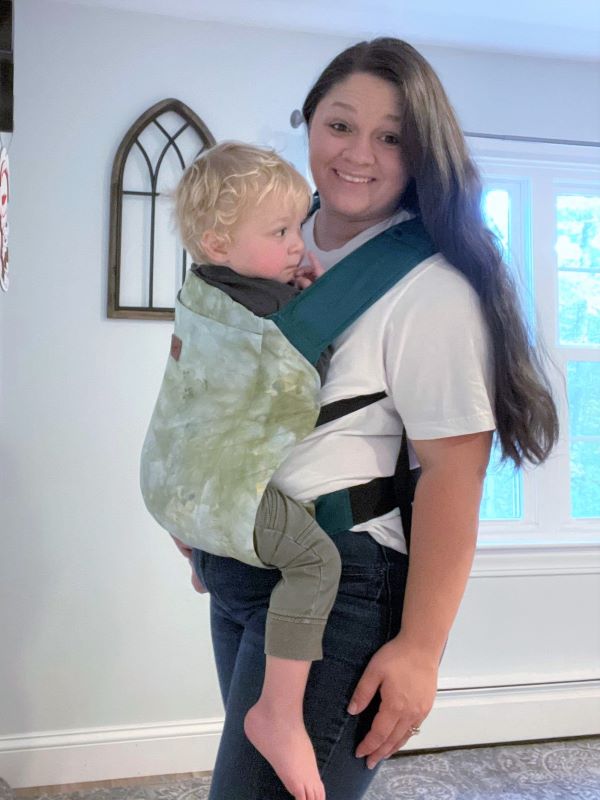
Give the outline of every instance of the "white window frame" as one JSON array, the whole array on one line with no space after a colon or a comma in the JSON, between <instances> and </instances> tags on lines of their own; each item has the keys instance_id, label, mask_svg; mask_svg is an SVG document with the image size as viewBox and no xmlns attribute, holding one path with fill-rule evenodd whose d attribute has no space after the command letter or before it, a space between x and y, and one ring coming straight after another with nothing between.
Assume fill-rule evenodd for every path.
<instances>
[{"instance_id":1,"label":"white window frame","mask_svg":"<svg viewBox=\"0 0 600 800\"><path fill-rule=\"evenodd\" d=\"M572 360L600 360L600 348L562 346L558 345L558 273L555 249L556 233L556 195L570 191L600 193L600 148L579 145L469 138L469 147L480 168L485 183L510 187L513 215L511 222L511 241L514 263L521 276L530 282L536 313L536 324L548 352L557 369L551 369L551 377L559 408L561 436L558 446L545 464L535 469L525 468L523 476L523 519L480 522L479 547L491 551L510 548L537 550L541 548L582 548L600 544L600 519L573 519L570 515L569 435L566 389L566 363ZM521 253L527 253L530 243L531 263L524 261Z\"/></svg>"}]
</instances>

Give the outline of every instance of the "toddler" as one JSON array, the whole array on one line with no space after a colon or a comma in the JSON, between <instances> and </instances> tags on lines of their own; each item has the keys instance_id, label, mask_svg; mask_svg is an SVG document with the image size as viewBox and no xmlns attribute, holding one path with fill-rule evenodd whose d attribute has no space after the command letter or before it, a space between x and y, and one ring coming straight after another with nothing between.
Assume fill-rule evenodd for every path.
<instances>
[{"instance_id":1,"label":"toddler","mask_svg":"<svg viewBox=\"0 0 600 800\"><path fill-rule=\"evenodd\" d=\"M228 141L206 151L186 170L175 193L176 215L183 243L194 260L192 271L198 282L193 290L202 293L219 290L260 318L276 312L323 273L316 262L308 269L300 267L304 252L301 227L310 207L311 193L306 181L273 151ZM298 800L324 800L325 795L312 745L303 723L303 698L311 662L322 657L322 641L325 625L337 592L340 570L339 552L328 535L315 523L313 509L294 501L269 484L264 492L256 517L253 547L263 566L281 569L282 577L273 591L267 616L265 642L266 666L261 698L246 714L244 726L247 737L273 767L288 790ZM322 381L329 358L327 351L316 366Z\"/></svg>"}]
</instances>

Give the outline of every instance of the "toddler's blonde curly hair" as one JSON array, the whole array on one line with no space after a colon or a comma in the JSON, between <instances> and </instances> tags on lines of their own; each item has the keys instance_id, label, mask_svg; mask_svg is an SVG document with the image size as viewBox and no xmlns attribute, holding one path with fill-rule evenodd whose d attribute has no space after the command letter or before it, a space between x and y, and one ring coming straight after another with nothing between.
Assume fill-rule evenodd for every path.
<instances>
[{"instance_id":1,"label":"toddler's blonde curly hair","mask_svg":"<svg viewBox=\"0 0 600 800\"><path fill-rule=\"evenodd\" d=\"M306 180L286 161L273 150L234 141L225 141L203 152L197 160L186 169L173 195L175 206L175 216L182 243L195 262L204 263L210 260L202 248L202 237L205 231L213 230L229 244L235 236L235 228L249 210L259 205L265 197L274 195L283 208L291 207L300 214L307 214L311 203L311 190Z\"/></svg>"}]
</instances>

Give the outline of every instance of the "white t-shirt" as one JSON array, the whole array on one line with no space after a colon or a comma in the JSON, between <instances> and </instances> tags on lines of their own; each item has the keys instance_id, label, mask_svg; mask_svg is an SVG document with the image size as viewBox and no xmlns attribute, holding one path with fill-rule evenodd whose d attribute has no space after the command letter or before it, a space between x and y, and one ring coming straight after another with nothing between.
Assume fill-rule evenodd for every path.
<instances>
[{"instance_id":1,"label":"white t-shirt","mask_svg":"<svg viewBox=\"0 0 600 800\"><path fill-rule=\"evenodd\" d=\"M434 439L495 429L492 407L493 376L487 329L476 293L465 277L438 254L423 261L368 309L334 343L334 351L321 395L321 405L348 398L386 391L386 398L317 428L296 446L271 480L282 491L303 502L312 502L318 496L394 474L404 424L409 440ZM411 215L401 212L358 235L337 250L323 251L316 246L313 233L315 215L304 225L303 234L307 249L315 253L326 270L375 235ZM367 531L381 544L406 553L399 509L352 528L357 531Z\"/></svg>"}]
</instances>

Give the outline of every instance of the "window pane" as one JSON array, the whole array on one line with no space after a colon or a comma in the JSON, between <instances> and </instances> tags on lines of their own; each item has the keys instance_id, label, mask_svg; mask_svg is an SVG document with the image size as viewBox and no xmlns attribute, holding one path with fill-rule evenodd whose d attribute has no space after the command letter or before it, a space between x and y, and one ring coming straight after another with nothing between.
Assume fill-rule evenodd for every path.
<instances>
[{"instance_id":1,"label":"window pane","mask_svg":"<svg viewBox=\"0 0 600 800\"><path fill-rule=\"evenodd\" d=\"M501 243L503 251L503 257L507 264L510 260L510 196L508 191L504 189L489 189L484 192L483 199L483 207L484 217L487 225L498 238Z\"/></svg>"},{"instance_id":2,"label":"window pane","mask_svg":"<svg viewBox=\"0 0 600 800\"><path fill-rule=\"evenodd\" d=\"M500 451L495 444L487 473L480 512L481 521L504 520L516 520L522 518L522 479L520 474L513 469L512 462L500 465ZM507 264L510 260L510 252L511 198L508 189L490 188L483 193L483 210L486 223L499 239L502 245L504 258Z\"/></svg>"},{"instance_id":3,"label":"window pane","mask_svg":"<svg viewBox=\"0 0 600 800\"><path fill-rule=\"evenodd\" d=\"M501 520L517 520L522 518L522 474L515 470L512 461L500 464L500 448L494 444L485 482L480 512L480 520L484 521Z\"/></svg>"},{"instance_id":4,"label":"window pane","mask_svg":"<svg viewBox=\"0 0 600 800\"><path fill-rule=\"evenodd\" d=\"M600 196L562 195L556 198L557 228L556 250L559 275L559 342L563 345L600 345Z\"/></svg>"},{"instance_id":5,"label":"window pane","mask_svg":"<svg viewBox=\"0 0 600 800\"><path fill-rule=\"evenodd\" d=\"M573 517L578 518L600 517L600 362L569 362L567 370L567 381L569 406L570 460L571 478L571 512Z\"/></svg>"}]
</instances>

